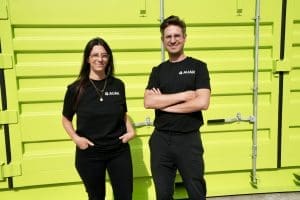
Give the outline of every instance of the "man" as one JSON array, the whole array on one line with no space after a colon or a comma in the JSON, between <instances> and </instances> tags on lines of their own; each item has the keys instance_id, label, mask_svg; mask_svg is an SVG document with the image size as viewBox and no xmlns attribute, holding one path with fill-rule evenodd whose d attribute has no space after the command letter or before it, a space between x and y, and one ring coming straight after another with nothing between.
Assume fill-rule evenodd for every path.
<instances>
[{"instance_id":1,"label":"man","mask_svg":"<svg viewBox=\"0 0 300 200\"><path fill-rule=\"evenodd\" d=\"M184 54L184 46L186 39L186 23L176 16L170 16L164 20L160 26L161 35L161 39L165 48L168 52L169 60L161 63L159 66L153 68L149 80L144 96L144 106L148 109L155 109L155 118L154 123L155 129L149 141L151 156L151 169L156 191L156 196L158 200L168 200L173 199L175 176L178 168L190 200L204 200L206 195L206 186L204 174L203 147L199 132L199 128L203 123L203 119L201 111L208 109L210 98L210 79L206 64L199 60L189 57Z\"/></svg>"}]
</instances>

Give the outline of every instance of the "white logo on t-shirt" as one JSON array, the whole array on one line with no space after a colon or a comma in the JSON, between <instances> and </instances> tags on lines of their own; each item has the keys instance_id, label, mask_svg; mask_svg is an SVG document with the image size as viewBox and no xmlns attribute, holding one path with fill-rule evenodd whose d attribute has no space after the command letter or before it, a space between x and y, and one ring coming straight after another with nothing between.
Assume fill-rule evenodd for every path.
<instances>
[{"instance_id":1,"label":"white logo on t-shirt","mask_svg":"<svg viewBox=\"0 0 300 200\"><path fill-rule=\"evenodd\" d=\"M177 74L181 75L194 74L195 74L195 70L184 70L182 71L183 70L179 71L179 73Z\"/></svg>"},{"instance_id":2,"label":"white logo on t-shirt","mask_svg":"<svg viewBox=\"0 0 300 200\"><path fill-rule=\"evenodd\" d=\"M108 91L104 93L106 97L107 96L119 96L120 95L119 91Z\"/></svg>"}]
</instances>

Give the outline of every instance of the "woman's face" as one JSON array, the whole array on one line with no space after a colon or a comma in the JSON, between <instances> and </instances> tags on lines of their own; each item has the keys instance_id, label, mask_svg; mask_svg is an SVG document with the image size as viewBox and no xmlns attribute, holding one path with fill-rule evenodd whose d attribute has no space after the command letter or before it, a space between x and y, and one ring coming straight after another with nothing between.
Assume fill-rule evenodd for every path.
<instances>
[{"instance_id":1,"label":"woman's face","mask_svg":"<svg viewBox=\"0 0 300 200\"><path fill-rule=\"evenodd\" d=\"M97 45L93 47L90 53L90 55L88 59L88 63L90 64L90 69L91 73L100 74L105 74L105 69L108 63L109 59L109 55L106 51L103 46L99 45Z\"/></svg>"}]
</instances>

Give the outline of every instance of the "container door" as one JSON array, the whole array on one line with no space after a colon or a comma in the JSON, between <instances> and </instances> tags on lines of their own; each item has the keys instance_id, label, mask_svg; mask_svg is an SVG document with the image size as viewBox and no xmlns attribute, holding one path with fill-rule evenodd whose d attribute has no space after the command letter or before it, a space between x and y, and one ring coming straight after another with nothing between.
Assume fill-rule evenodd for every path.
<instances>
[{"instance_id":1,"label":"container door","mask_svg":"<svg viewBox=\"0 0 300 200\"><path fill-rule=\"evenodd\" d=\"M70 0L63 1L59 0L46 1L24 0L15 1L9 0L9 10L13 35L12 41L16 75L15 80L17 87L17 102L19 114L20 132L22 139L19 144L22 148L21 156L22 160L22 176L14 178L14 187L74 182L79 182L79 177L74 168L74 153L75 147L63 129L61 123L62 103L67 85L74 81L79 73L83 50L87 41L96 36L103 37L110 45L114 53L116 68L116 76L120 78L126 83L129 113L134 122L144 122L147 117L153 117L153 112L143 110L143 95L147 80L152 67L160 61L160 38L158 26L159 4L141 0L127 1L98 1L92 0L75 2ZM147 191L151 177L149 172L148 140L148 136L152 128L145 127L137 130L139 137L132 141L132 151L134 163L134 174L137 187L142 187L136 191L142 195L148 195ZM135 195L139 199L146 199L148 197ZM154 191L148 194L153 195Z\"/></svg>"},{"instance_id":2,"label":"container door","mask_svg":"<svg viewBox=\"0 0 300 200\"><path fill-rule=\"evenodd\" d=\"M300 2L296 0L288 1L287 11L288 10L286 30L286 45L285 58L282 62L282 66L285 70L283 81L283 97L282 128L282 167L293 166L300 166L300 158L299 154L300 150L300 119L299 115L300 107L300 49L299 45L300 43L300 15L299 11L300 7Z\"/></svg>"},{"instance_id":3,"label":"container door","mask_svg":"<svg viewBox=\"0 0 300 200\"><path fill-rule=\"evenodd\" d=\"M253 97L255 30L255 1L239 0L228 0L220 6L220 0L204 1L193 0L188 2L179 0L165 0L165 17L175 14L183 18L187 24L187 35L186 54L203 60L207 62L211 77L212 96L210 107L205 113L205 120L237 118L238 112L243 119L249 119L253 114ZM281 6L280 0L274 1L261 1L261 12L259 63L259 79L258 132L258 156L257 164L258 168L275 168L277 160L277 125L278 119L277 115L278 103L278 78L273 70L273 61L279 59L279 53ZM247 122L216 124L206 124L201 128L205 149L206 172L211 172L241 170L250 170L252 161L252 123Z\"/></svg>"}]
</instances>

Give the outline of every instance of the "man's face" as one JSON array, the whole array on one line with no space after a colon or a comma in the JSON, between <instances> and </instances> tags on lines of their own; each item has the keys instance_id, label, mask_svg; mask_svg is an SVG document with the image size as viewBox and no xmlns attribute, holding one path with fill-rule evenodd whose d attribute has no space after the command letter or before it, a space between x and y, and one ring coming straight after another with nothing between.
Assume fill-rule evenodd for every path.
<instances>
[{"instance_id":1,"label":"man's face","mask_svg":"<svg viewBox=\"0 0 300 200\"><path fill-rule=\"evenodd\" d=\"M164 31L164 35L163 33L162 39L164 46L170 55L177 55L183 53L184 43L185 45L185 39L186 37L183 33L181 27L174 25L169 25Z\"/></svg>"}]
</instances>

